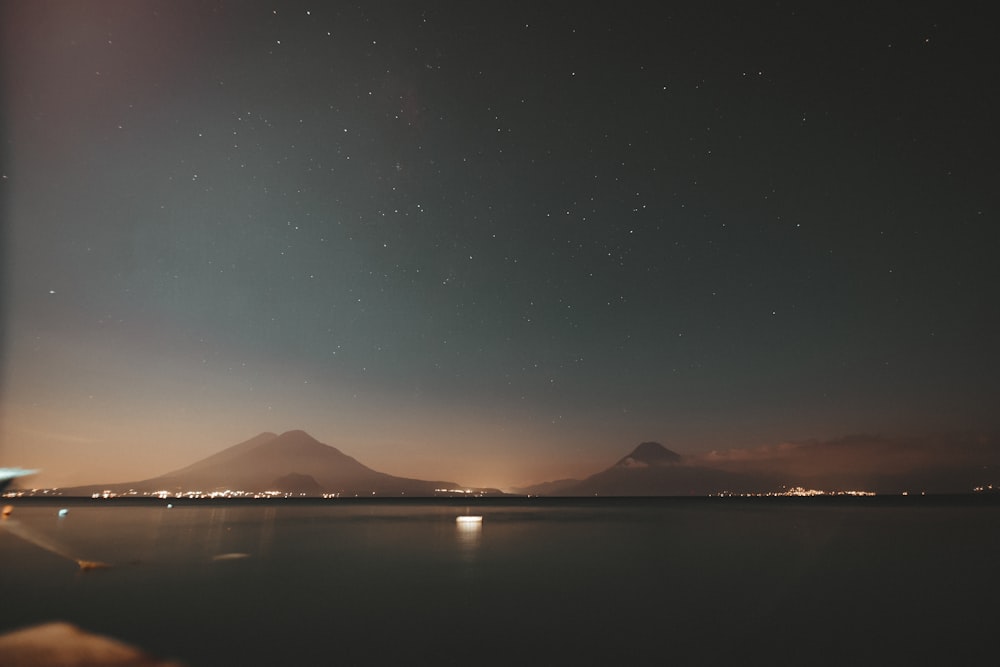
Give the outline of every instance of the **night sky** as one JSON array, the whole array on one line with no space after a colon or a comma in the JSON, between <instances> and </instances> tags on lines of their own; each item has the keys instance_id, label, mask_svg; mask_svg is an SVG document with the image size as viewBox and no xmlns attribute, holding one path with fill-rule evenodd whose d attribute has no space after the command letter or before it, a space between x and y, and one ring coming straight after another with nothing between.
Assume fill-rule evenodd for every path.
<instances>
[{"instance_id":1,"label":"night sky","mask_svg":"<svg viewBox=\"0 0 1000 667\"><path fill-rule=\"evenodd\" d=\"M943 3L721 3L648 3L438 3L84 2L4 2L2 17L3 378L0 464L43 468L37 484L114 481L159 475L264 431L302 429L385 473L503 487L589 473L610 465L642 440L656 440L683 454L861 434L922 437L932 433L996 431L1000 390L999 140L1000 53L994 27L984 16Z\"/></svg>"}]
</instances>

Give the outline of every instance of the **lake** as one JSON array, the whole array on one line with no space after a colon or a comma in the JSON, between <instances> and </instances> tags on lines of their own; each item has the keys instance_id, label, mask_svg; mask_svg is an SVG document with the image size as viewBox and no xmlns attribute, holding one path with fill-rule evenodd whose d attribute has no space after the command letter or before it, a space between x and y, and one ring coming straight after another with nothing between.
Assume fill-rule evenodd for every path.
<instances>
[{"instance_id":1,"label":"lake","mask_svg":"<svg viewBox=\"0 0 1000 667\"><path fill-rule=\"evenodd\" d=\"M186 502L66 501L62 503L19 501L0 536L0 631L57 619L130 642L156 655L192 665L583 664L725 664L765 662L838 664L961 663L996 656L996 630L1000 625L1000 506L995 497L880 498L503 500ZM113 567L82 572L71 558L106 562ZM481 515L482 521L456 522L459 515Z\"/></svg>"}]
</instances>

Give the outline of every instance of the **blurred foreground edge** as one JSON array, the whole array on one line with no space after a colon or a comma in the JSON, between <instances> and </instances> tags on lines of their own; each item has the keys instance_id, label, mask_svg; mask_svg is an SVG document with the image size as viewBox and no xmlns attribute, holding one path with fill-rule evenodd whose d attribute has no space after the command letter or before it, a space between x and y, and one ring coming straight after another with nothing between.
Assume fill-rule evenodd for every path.
<instances>
[{"instance_id":1,"label":"blurred foreground edge","mask_svg":"<svg viewBox=\"0 0 1000 667\"><path fill-rule=\"evenodd\" d=\"M126 643L107 637L87 632L67 622L51 622L13 631L0 635L0 665L24 667L183 667L182 663L159 660Z\"/></svg>"}]
</instances>

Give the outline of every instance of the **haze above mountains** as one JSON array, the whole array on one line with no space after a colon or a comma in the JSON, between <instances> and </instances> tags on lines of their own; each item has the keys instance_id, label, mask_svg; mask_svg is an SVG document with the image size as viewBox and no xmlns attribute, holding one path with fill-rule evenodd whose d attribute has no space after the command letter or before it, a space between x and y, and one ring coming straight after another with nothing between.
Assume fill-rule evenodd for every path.
<instances>
[{"instance_id":1,"label":"haze above mountains","mask_svg":"<svg viewBox=\"0 0 1000 667\"><path fill-rule=\"evenodd\" d=\"M965 493L1000 482L1000 445L995 437L961 436L921 441L859 436L832 441L782 444L778 446L716 452L687 458L654 442L644 442L608 468L584 479L564 479L511 490L516 494L556 496L683 496L728 493L764 493L799 486L830 491L863 490L885 493L917 492L938 493ZM256 493L272 491L305 496L438 496L470 491L479 495L502 495L499 489L468 488L452 481L430 481L394 476L371 469L336 448L320 442L302 430L278 434L266 432L175 471L145 480L74 487L60 490L67 495L88 495L109 491L114 494L235 490Z\"/></svg>"}]
</instances>

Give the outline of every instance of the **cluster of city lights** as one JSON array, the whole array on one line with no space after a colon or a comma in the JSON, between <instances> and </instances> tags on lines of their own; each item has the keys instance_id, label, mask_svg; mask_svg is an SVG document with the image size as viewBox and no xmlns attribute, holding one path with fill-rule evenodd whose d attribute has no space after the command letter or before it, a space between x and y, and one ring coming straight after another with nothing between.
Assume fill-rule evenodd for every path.
<instances>
[{"instance_id":1,"label":"cluster of city lights","mask_svg":"<svg viewBox=\"0 0 1000 667\"><path fill-rule=\"evenodd\" d=\"M846 490L830 491L811 489L806 489L800 486L796 486L780 491L757 493L746 493L722 492L710 495L714 497L803 497L826 496L875 496L876 492L863 490Z\"/></svg>"},{"instance_id":2,"label":"cluster of city lights","mask_svg":"<svg viewBox=\"0 0 1000 667\"><path fill-rule=\"evenodd\" d=\"M147 497L165 499L217 499L240 498L284 498L305 496L306 495L273 490L254 492L227 489L208 492L198 491L176 491L160 490L152 492L140 492L130 489L127 493L118 493L108 490L91 494L92 499L104 499L138 497Z\"/></svg>"},{"instance_id":3,"label":"cluster of city lights","mask_svg":"<svg viewBox=\"0 0 1000 667\"><path fill-rule=\"evenodd\" d=\"M465 495L479 497L486 495L482 490L470 489L456 489L438 488L433 490L435 494L448 494Z\"/></svg>"},{"instance_id":4,"label":"cluster of city lights","mask_svg":"<svg viewBox=\"0 0 1000 667\"><path fill-rule=\"evenodd\" d=\"M57 495L61 495L57 489L15 489L5 491L0 497L7 498L12 498Z\"/></svg>"},{"instance_id":5,"label":"cluster of city lights","mask_svg":"<svg viewBox=\"0 0 1000 667\"><path fill-rule=\"evenodd\" d=\"M178 499L264 499L310 497L308 494L282 491L278 490L250 491L228 489L211 491L193 490L162 490L141 492L135 489L119 492L109 489L90 494L91 499L139 498ZM64 494L57 488L36 489L19 489L6 491L0 497L7 498L49 496L60 496ZM486 495L482 490L468 489L435 489L434 494L459 494L470 497L479 497ZM323 499L333 499L345 497L341 492L321 493ZM352 497L365 497L369 494L351 494ZM371 496L380 495L375 491L371 491ZM405 496L405 491L398 495Z\"/></svg>"}]
</instances>

